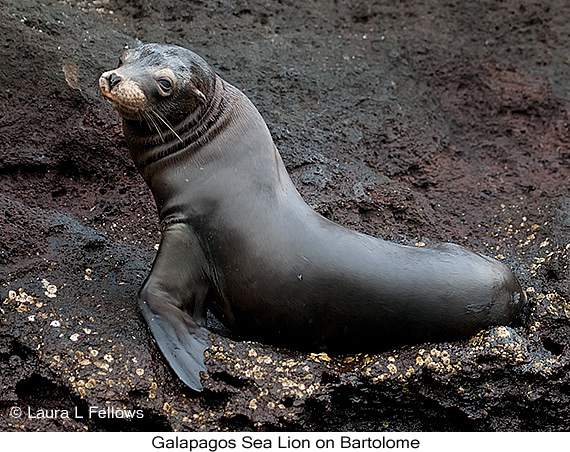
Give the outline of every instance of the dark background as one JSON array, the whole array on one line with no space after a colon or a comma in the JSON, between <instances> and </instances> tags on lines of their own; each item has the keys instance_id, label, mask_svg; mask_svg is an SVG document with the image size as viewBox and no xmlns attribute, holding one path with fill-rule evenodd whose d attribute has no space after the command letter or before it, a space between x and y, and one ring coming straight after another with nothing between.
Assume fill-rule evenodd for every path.
<instances>
[{"instance_id":1,"label":"dark background","mask_svg":"<svg viewBox=\"0 0 570 452\"><path fill-rule=\"evenodd\" d=\"M78 1L0 0L0 386L0 430L329 430L568 430L569 398L569 293L570 199L569 192L570 6L567 1L303 1ZM175 43L197 51L228 81L243 90L261 111L298 189L309 204L326 217L366 233L407 244L452 241L497 258L513 268L529 296L532 310L524 326L492 328L464 342L416 345L381 354L331 358L288 351L213 335L204 394L197 396L173 376L155 346L139 314L134 297L151 264L159 238L155 209L150 193L129 159L117 114L104 102L96 87L99 73L115 67L123 48L137 41ZM68 410L78 407L84 418L31 419L9 417L12 406ZM86 415L90 407L143 410L143 420L108 419Z\"/></svg>"}]
</instances>

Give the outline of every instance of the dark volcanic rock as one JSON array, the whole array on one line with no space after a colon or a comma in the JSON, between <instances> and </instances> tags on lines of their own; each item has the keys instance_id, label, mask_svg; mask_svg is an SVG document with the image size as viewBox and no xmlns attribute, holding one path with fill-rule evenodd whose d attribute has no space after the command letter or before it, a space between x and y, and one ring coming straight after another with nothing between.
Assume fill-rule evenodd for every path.
<instances>
[{"instance_id":1,"label":"dark volcanic rock","mask_svg":"<svg viewBox=\"0 0 570 452\"><path fill-rule=\"evenodd\" d=\"M421 2L198 2L189 8L176 1L1 1L0 15L0 283L0 429L5 430L516 430L567 430L570 413L570 292L568 260L570 250L569 7L566 1ZM301 353L233 339L217 328L207 352L205 391L198 396L185 388L166 366L138 312L135 296L151 264L159 238L153 199L129 159L118 118L97 92L97 75L114 66L122 49L138 40L183 44L205 57L229 81L244 90L265 117L292 177L307 202L328 218L367 233L403 243L453 241L498 258L513 268L528 293L532 308L522 326L493 328L463 342L415 345L376 355L331 356ZM43 419L9 417L13 406L33 410L77 410L82 417ZM105 410L133 410L137 417L110 421ZM96 406L103 414L89 413Z\"/></svg>"}]
</instances>

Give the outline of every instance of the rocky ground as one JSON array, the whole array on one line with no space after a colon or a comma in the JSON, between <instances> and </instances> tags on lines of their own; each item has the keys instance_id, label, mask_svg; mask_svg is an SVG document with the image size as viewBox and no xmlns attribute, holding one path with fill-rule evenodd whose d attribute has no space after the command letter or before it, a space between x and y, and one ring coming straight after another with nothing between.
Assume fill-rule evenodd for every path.
<instances>
[{"instance_id":1,"label":"rocky ground","mask_svg":"<svg viewBox=\"0 0 570 452\"><path fill-rule=\"evenodd\" d=\"M0 1L0 429L33 431L118 430L446 430L567 430L570 417L570 291L568 263L570 248L570 21L570 5L565 0L445 1L236 1L56 0ZM497 258L513 268L530 297L531 311L521 326L492 328L464 342L414 345L376 355L330 356L300 353L212 334L203 394L187 391L165 364L137 309L135 296L151 264L159 238L155 210L150 193L128 158L118 117L103 100L97 89L98 74L115 66L122 49L138 41L182 44L206 58L226 80L244 90L266 119L296 185L309 204L330 219L366 233L407 244L452 241ZM134 410L134 419L121 418L126 410ZM60 410L55 419L40 414Z\"/></svg>"}]
</instances>

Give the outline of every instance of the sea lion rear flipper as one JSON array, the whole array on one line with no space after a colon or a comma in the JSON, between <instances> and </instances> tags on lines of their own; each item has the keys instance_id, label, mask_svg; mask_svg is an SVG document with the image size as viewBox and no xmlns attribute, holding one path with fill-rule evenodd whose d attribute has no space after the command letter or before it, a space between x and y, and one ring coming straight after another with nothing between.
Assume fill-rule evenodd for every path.
<instances>
[{"instance_id":1,"label":"sea lion rear flipper","mask_svg":"<svg viewBox=\"0 0 570 452\"><path fill-rule=\"evenodd\" d=\"M204 327L206 316L205 302L209 289L209 285L203 273L204 256L201 249L189 227L182 223L177 223L164 228L160 248L150 273L139 293L139 305L143 315L160 349L170 366L186 385L197 391L201 391L200 372L206 370L204 363L204 351L208 348L207 343L208 331Z\"/></svg>"}]
</instances>

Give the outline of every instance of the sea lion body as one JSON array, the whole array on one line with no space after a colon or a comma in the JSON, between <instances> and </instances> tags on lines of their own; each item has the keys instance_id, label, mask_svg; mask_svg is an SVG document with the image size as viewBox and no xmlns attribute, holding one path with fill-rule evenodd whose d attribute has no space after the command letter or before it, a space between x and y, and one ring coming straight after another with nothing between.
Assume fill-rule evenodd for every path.
<instances>
[{"instance_id":1,"label":"sea lion body","mask_svg":"<svg viewBox=\"0 0 570 452\"><path fill-rule=\"evenodd\" d=\"M405 344L469 337L485 327L510 323L527 301L525 295L513 273L501 263L450 243L431 248L402 246L346 229L320 216L303 201L289 177L262 116L244 94L220 78L201 58L184 48L151 44L126 52L125 65L100 77L101 90L124 117L124 133L134 161L151 189L157 204L163 234L159 253L138 297L142 311L163 353L177 374L192 388L201 390L199 371L203 369L203 352L206 347L205 313L209 308L224 325L242 337L310 351L352 352L379 351ZM165 70L176 77L169 95L162 92L164 81L158 82ZM148 111L137 118L136 109L155 109L163 119L148 120ZM130 84L141 99L134 101L120 89L129 91ZM165 99L173 105L161 106Z\"/></svg>"}]
</instances>

